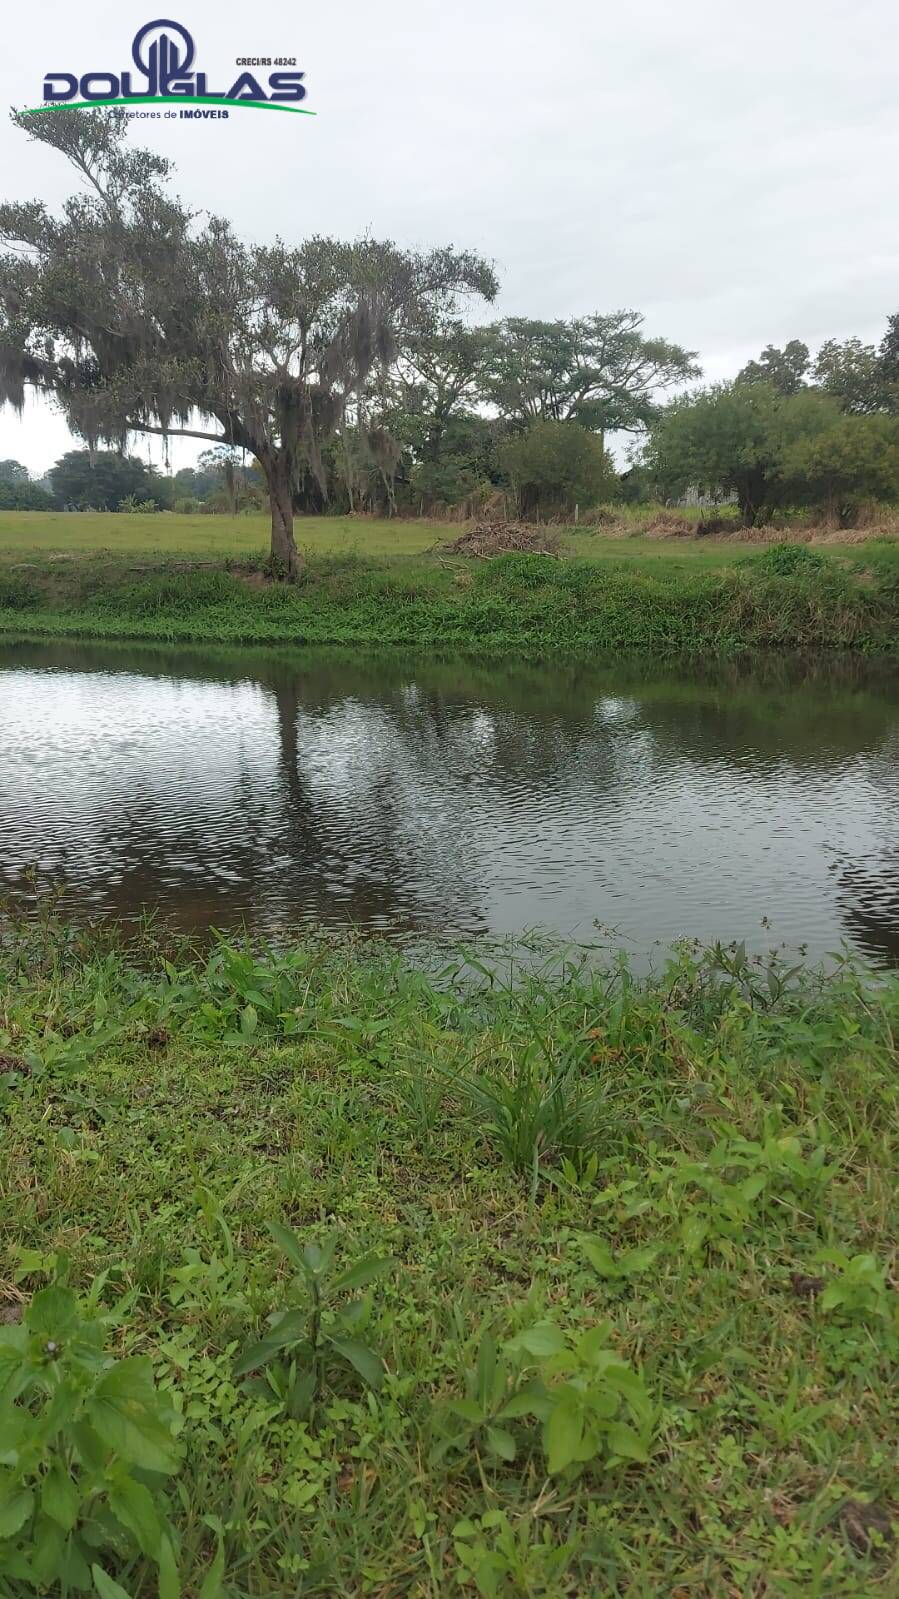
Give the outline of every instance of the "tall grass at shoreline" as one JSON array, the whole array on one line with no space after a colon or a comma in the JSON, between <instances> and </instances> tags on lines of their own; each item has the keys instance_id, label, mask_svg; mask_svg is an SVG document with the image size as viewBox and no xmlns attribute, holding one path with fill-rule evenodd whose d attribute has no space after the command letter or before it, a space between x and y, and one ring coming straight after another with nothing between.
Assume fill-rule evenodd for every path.
<instances>
[{"instance_id":1,"label":"tall grass at shoreline","mask_svg":"<svg viewBox=\"0 0 899 1599\"><path fill-rule=\"evenodd\" d=\"M729 949L679 951L647 978L561 950L525 968L446 952L417 967L380 944L314 936L289 949L178 945L151 930L125 945L114 931L73 929L47 918L5 925L0 940L0 1322L15 1327L48 1281L64 1276L95 1317L129 1306L110 1338L115 1356L149 1356L159 1394L178 1422L178 1469L165 1493L181 1592L210 1595L627 1595L888 1595L895 1581L896 1135L899 980L844 964L827 974ZM325 1299L325 1332L347 1312L375 1365L320 1356L311 1409L277 1351L260 1375L254 1342L287 1304L304 1338L310 1291L278 1240L284 1226L304 1251L332 1241L334 1267L351 1285ZM133 1599L156 1595L156 1564L124 1535L104 1568ZM580 1404L599 1406L574 1458L568 1447ZM630 1394L631 1423L602 1422ZM5 1577L11 1599L34 1591L21 1576Z\"/></svg>"},{"instance_id":2,"label":"tall grass at shoreline","mask_svg":"<svg viewBox=\"0 0 899 1599\"><path fill-rule=\"evenodd\" d=\"M825 648L886 655L899 649L899 545L872 544L839 558L802 545L774 546L722 567L696 559L590 560L511 555L470 563L425 557L399 562L351 555L315 558L298 585L269 584L258 569L144 569L102 560L0 568L0 631L46 636L260 644L271 643L361 644L543 655L634 649L660 654L729 653L751 648Z\"/></svg>"}]
</instances>

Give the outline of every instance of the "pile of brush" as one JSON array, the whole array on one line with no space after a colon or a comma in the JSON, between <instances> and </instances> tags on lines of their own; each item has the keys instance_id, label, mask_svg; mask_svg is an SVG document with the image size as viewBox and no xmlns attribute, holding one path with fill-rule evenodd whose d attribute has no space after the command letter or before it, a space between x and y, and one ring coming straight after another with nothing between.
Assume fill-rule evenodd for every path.
<instances>
[{"instance_id":1,"label":"pile of brush","mask_svg":"<svg viewBox=\"0 0 899 1599\"><path fill-rule=\"evenodd\" d=\"M484 520L475 524L447 547L450 553L481 557L489 557L506 553L557 555L559 548L559 535L542 525L500 520Z\"/></svg>"}]
</instances>

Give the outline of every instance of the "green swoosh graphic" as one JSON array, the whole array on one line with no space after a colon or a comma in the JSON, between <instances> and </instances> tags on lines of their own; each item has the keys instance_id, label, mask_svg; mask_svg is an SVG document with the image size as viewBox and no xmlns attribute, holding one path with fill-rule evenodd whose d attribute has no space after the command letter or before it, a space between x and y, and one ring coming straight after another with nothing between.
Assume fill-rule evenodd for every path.
<instances>
[{"instance_id":1,"label":"green swoosh graphic","mask_svg":"<svg viewBox=\"0 0 899 1599\"><path fill-rule=\"evenodd\" d=\"M24 108L23 114L39 114L65 109L94 109L112 106L140 104L167 104L187 107L200 104L263 109L315 116L317 112L304 108L245 98L230 98L222 96L151 96L147 95L105 99L87 102L56 102L32 108Z\"/></svg>"}]
</instances>

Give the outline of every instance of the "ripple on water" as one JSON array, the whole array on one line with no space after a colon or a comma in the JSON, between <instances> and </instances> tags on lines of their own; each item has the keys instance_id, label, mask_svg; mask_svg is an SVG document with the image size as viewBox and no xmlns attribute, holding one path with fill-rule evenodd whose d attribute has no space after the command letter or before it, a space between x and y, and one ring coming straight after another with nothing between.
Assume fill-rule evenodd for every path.
<instances>
[{"instance_id":1,"label":"ripple on water","mask_svg":"<svg viewBox=\"0 0 899 1599\"><path fill-rule=\"evenodd\" d=\"M349 922L401 934L504 933L538 925L584 938L599 921L637 953L680 936L805 944L816 958L846 940L880 961L899 961L899 722L893 677L812 673L774 688L755 679L636 678L634 669L472 671L433 663L344 665L314 656L275 659L255 678L186 656L169 661L142 652L139 669L122 653L72 649L45 666L39 649L0 649L0 877L14 893L33 862L43 880L66 879L71 909L131 916L156 903L183 927L248 922L270 931L306 920Z\"/></svg>"}]
</instances>

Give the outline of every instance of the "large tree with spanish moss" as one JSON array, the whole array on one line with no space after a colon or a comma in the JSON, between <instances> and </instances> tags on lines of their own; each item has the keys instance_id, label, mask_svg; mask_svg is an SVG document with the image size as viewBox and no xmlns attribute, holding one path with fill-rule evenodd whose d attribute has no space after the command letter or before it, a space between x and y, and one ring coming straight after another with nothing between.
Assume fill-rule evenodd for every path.
<instances>
[{"instance_id":1,"label":"large tree with spanish moss","mask_svg":"<svg viewBox=\"0 0 899 1599\"><path fill-rule=\"evenodd\" d=\"M0 237L7 248L0 258L0 401L21 409L29 386L59 402L71 427L92 448L103 443L123 448L138 433L185 436L238 447L257 458L271 503L273 568L294 577L300 564L293 533L293 501L306 475L324 484L322 446L350 420L375 458L387 445L379 429L366 430L366 395L395 360L436 319L454 315L469 295L493 299L497 285L492 268L476 254L447 247L420 253L368 238L348 243L316 236L300 244L245 245L223 218L189 211L167 186L171 163L153 152L127 148L124 112L59 110L39 115L13 113L24 133L58 150L75 168L82 188L55 217L38 201L0 205Z\"/></svg>"}]
</instances>

